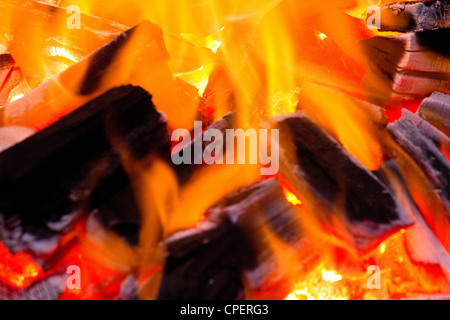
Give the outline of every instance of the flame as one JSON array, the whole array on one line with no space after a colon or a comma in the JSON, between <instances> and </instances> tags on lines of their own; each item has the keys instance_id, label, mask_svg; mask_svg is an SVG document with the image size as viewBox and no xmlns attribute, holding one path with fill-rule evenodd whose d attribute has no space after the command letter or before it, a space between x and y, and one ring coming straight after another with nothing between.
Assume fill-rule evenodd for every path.
<instances>
[{"instance_id":1,"label":"flame","mask_svg":"<svg viewBox=\"0 0 450 320\"><path fill-rule=\"evenodd\" d=\"M285 197L292 205L297 206L301 206L302 204L301 200L298 199L296 195L289 190L286 186L282 185L282 189Z\"/></svg>"}]
</instances>

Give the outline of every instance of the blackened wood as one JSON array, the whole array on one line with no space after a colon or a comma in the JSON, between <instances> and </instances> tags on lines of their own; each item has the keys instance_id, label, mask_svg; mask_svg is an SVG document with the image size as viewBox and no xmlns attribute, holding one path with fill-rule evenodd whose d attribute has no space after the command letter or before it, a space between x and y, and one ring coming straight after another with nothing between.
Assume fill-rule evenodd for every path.
<instances>
[{"instance_id":1,"label":"blackened wood","mask_svg":"<svg viewBox=\"0 0 450 320\"><path fill-rule=\"evenodd\" d=\"M381 26L380 30L385 31L393 31L406 32L428 30L450 27L450 2L443 0L437 1L425 1L403 2L389 4L381 6Z\"/></svg>"},{"instance_id":2,"label":"blackened wood","mask_svg":"<svg viewBox=\"0 0 450 320\"><path fill-rule=\"evenodd\" d=\"M450 228L450 165L447 159L441 151L432 140L422 134L420 130L410 120L401 119L388 126L388 131L397 143L418 166L425 176L425 181L420 181L425 186L412 186L416 189L415 193L427 198L427 200L415 199L418 203L422 202L422 213L438 237L446 248L450 248L450 238L448 234L448 228ZM431 207L427 203L430 199L434 199ZM427 182L432 187L425 187Z\"/></svg>"},{"instance_id":3,"label":"blackened wood","mask_svg":"<svg viewBox=\"0 0 450 320\"><path fill-rule=\"evenodd\" d=\"M333 218L341 219L343 229L338 225L332 225L339 239L339 234L348 234L347 239L342 239L358 250L367 251L373 248L393 232L413 223L404 209L396 200L385 184L378 179L374 174L362 166L341 144L303 113L299 112L291 115L279 117L275 120L280 130L280 142L281 148L280 155L280 175L288 181L304 201L306 207L313 208L317 219L326 226Z\"/></svg>"},{"instance_id":4,"label":"blackened wood","mask_svg":"<svg viewBox=\"0 0 450 320\"><path fill-rule=\"evenodd\" d=\"M3 219L2 238L6 238L5 230L15 230L19 222L21 233L29 233L38 237L51 237L67 229L72 224L56 223L71 213L73 220L80 214L89 212L103 205L123 189L128 188L130 181L121 164L118 152L125 149L137 162L154 153L167 158L170 153L170 142L165 122L152 103L150 94L138 87L127 86L113 89L93 100L47 128L0 154L0 212ZM16 238L18 248L23 249L20 243L24 237ZM13 245L5 240L5 245Z\"/></svg>"},{"instance_id":5,"label":"blackened wood","mask_svg":"<svg viewBox=\"0 0 450 320\"><path fill-rule=\"evenodd\" d=\"M439 92L435 92L428 98L423 101L418 111L418 113L422 118L426 120L446 134L448 136L450 136L450 96Z\"/></svg>"},{"instance_id":6,"label":"blackened wood","mask_svg":"<svg viewBox=\"0 0 450 320\"><path fill-rule=\"evenodd\" d=\"M265 283L280 267L274 254L271 250L269 235L263 230L268 230L282 242L295 247L301 243L303 232L298 220L300 212L298 208L289 203L284 196L278 179L271 179L243 189L231 195L209 210L209 218L197 228L175 234L166 241L168 257L160 292L160 299L230 299L243 298L244 290L243 279L249 289L257 289Z\"/></svg>"}]
</instances>

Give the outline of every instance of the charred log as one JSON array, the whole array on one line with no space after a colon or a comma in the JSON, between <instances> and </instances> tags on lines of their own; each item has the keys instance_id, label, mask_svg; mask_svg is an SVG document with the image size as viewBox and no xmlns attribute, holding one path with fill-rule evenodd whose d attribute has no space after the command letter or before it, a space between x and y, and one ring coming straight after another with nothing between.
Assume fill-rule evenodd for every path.
<instances>
[{"instance_id":1,"label":"charred log","mask_svg":"<svg viewBox=\"0 0 450 320\"><path fill-rule=\"evenodd\" d=\"M39 242L32 238L45 239L53 239L69 227L80 214L88 213L105 205L119 193L126 191L130 184L129 178L123 168L118 152L125 148L133 159L142 160L152 154L168 157L170 152L170 142L165 124L162 120L162 116L155 109L149 94L141 88L127 86L113 89L88 103L52 125L0 154L0 188L1 238L4 244L15 251L24 251ZM126 200L133 206L133 196ZM31 238L25 234L33 235Z\"/></svg>"}]
</instances>

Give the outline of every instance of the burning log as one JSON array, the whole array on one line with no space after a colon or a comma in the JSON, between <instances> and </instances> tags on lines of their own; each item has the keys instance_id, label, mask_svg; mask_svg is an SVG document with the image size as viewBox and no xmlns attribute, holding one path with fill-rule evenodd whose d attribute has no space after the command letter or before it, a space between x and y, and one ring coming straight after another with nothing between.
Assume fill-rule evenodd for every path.
<instances>
[{"instance_id":1,"label":"burning log","mask_svg":"<svg viewBox=\"0 0 450 320\"><path fill-rule=\"evenodd\" d=\"M188 86L175 81L167 65L169 57L165 47L161 30L149 22L145 21L124 33L86 58L32 91L22 99L4 106L4 125L19 125L37 129L41 129L108 90L114 87L126 84L133 84L142 87L152 94L158 109L166 114L173 126L187 128L192 125L195 116L198 97L195 89L191 92Z\"/></svg>"},{"instance_id":2,"label":"burning log","mask_svg":"<svg viewBox=\"0 0 450 320\"><path fill-rule=\"evenodd\" d=\"M299 209L288 202L284 195L278 179L270 179L241 190L223 200L209 211L209 218L196 228L178 233L166 240L168 255L159 297L161 299L232 299L243 298L244 290L243 278L249 289L257 289L280 269L270 243L268 232L264 232L265 228L278 237L280 241L297 248L300 245L303 233L298 222Z\"/></svg>"},{"instance_id":3,"label":"burning log","mask_svg":"<svg viewBox=\"0 0 450 320\"><path fill-rule=\"evenodd\" d=\"M141 160L153 154L158 154L162 157L168 157L170 153L170 141L166 127L161 115L155 110L149 94L141 88L128 86L113 89L93 100L47 128L0 154L0 234L2 242L16 253L27 249L39 253L51 249L61 232L70 227L76 218L97 208L129 186L130 182L122 166L118 151L125 150L133 159ZM47 240L45 247L39 247L39 240Z\"/></svg>"},{"instance_id":4,"label":"burning log","mask_svg":"<svg viewBox=\"0 0 450 320\"><path fill-rule=\"evenodd\" d=\"M280 129L281 157L280 173L302 198L307 208L313 208L317 219L325 232L346 243L357 250L366 251L371 249L378 245L384 238L403 227L409 226L412 222L409 216L384 184L371 172L366 169L351 155L343 148L341 144L323 130L303 113L299 113L277 118L276 123ZM331 232L328 227L331 223L333 227Z\"/></svg>"},{"instance_id":5,"label":"burning log","mask_svg":"<svg viewBox=\"0 0 450 320\"><path fill-rule=\"evenodd\" d=\"M5 22L0 25L0 42L7 46L8 50L15 58L23 70L32 89L94 51L126 30L126 27L118 23L80 13L80 28L69 29L67 24L71 15L66 9L45 3L35 1L5 0L0 3L0 21Z\"/></svg>"},{"instance_id":6,"label":"burning log","mask_svg":"<svg viewBox=\"0 0 450 320\"><path fill-rule=\"evenodd\" d=\"M450 238L447 231L450 226L450 165L447 159L435 143L422 133L411 121L405 119L401 119L396 122L388 126L388 131L396 142L413 161L419 168L415 168L405 160L404 165L404 173L406 177L410 171L411 181L418 181L415 184L410 182L409 189L426 220L446 249L450 251Z\"/></svg>"},{"instance_id":7,"label":"burning log","mask_svg":"<svg viewBox=\"0 0 450 320\"><path fill-rule=\"evenodd\" d=\"M446 1L439 0L437 1L425 1L403 2L389 4L381 6L381 26L380 30L385 31L392 31L407 32L429 30L450 27L450 4Z\"/></svg>"},{"instance_id":8,"label":"burning log","mask_svg":"<svg viewBox=\"0 0 450 320\"><path fill-rule=\"evenodd\" d=\"M30 89L19 67L17 67L15 61L10 54L1 54L0 57L0 106L12 101L22 96L30 90Z\"/></svg>"},{"instance_id":9,"label":"burning log","mask_svg":"<svg viewBox=\"0 0 450 320\"><path fill-rule=\"evenodd\" d=\"M445 92L450 92L450 64L448 57L450 38L450 29L440 29L406 34L396 36L384 37L378 36L360 42L365 49L369 60L368 71L363 80L363 84L367 97L381 104L395 100L424 98L436 91Z\"/></svg>"},{"instance_id":10,"label":"burning log","mask_svg":"<svg viewBox=\"0 0 450 320\"><path fill-rule=\"evenodd\" d=\"M434 93L428 98L423 101L418 111L418 113L422 118L426 120L446 134L448 136L450 136L450 96L442 93L438 92Z\"/></svg>"}]
</instances>

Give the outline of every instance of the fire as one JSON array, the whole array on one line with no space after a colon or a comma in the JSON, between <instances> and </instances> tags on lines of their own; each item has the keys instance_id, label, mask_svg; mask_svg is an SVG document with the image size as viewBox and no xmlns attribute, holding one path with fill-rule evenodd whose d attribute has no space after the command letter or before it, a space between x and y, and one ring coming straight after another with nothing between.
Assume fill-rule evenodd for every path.
<instances>
[{"instance_id":1,"label":"fire","mask_svg":"<svg viewBox=\"0 0 450 320\"><path fill-rule=\"evenodd\" d=\"M27 255L23 253L12 255L0 242L0 281L16 289L23 289L27 287L43 274L43 272L39 265Z\"/></svg>"},{"instance_id":2,"label":"fire","mask_svg":"<svg viewBox=\"0 0 450 320\"><path fill-rule=\"evenodd\" d=\"M284 185L282 185L282 189L285 197L292 205L297 206L301 206L302 204L301 200L299 200L297 196L293 193Z\"/></svg>"}]
</instances>

